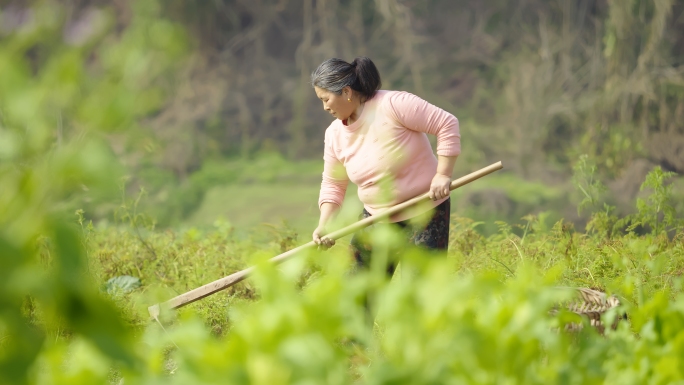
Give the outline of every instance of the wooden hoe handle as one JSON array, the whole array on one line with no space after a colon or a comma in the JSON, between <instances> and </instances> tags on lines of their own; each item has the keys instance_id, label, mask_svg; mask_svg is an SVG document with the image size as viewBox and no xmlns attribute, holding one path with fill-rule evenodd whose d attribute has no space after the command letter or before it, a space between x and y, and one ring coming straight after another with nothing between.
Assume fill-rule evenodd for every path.
<instances>
[{"instance_id":1,"label":"wooden hoe handle","mask_svg":"<svg viewBox=\"0 0 684 385\"><path fill-rule=\"evenodd\" d=\"M158 318L161 309L176 309L201 299L219 291L227 288L245 279L254 271L255 267L248 268L212 282L177 296L163 303L150 306L148 310L152 318ZM423 194L345 227L336 231L329 233L325 237L336 240L385 219L410 207L430 200L428 192ZM453 190L503 168L502 162L500 161L491 165L452 181L449 190ZM316 247L315 242L311 241L303 245L271 258L269 262L279 263L304 250Z\"/></svg>"}]
</instances>

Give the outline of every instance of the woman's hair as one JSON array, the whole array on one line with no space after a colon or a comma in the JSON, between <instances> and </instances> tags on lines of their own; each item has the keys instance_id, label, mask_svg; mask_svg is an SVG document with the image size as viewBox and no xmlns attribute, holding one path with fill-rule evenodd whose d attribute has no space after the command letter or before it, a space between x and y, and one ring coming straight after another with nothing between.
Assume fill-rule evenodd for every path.
<instances>
[{"instance_id":1,"label":"woman's hair","mask_svg":"<svg viewBox=\"0 0 684 385\"><path fill-rule=\"evenodd\" d=\"M367 57L357 57L350 64L341 59L333 58L329 59L320 64L316 70L312 72L311 77L312 86L318 87L340 95L344 87L348 86L362 96L362 101L371 99L381 87L381 80L379 72L373 62Z\"/></svg>"}]
</instances>

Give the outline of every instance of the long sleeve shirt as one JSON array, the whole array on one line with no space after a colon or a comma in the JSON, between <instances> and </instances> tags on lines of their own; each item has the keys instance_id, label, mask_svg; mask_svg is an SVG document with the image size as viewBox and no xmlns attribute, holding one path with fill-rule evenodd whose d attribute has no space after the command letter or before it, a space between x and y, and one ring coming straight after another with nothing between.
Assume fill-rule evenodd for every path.
<instances>
[{"instance_id":1,"label":"long sleeve shirt","mask_svg":"<svg viewBox=\"0 0 684 385\"><path fill-rule=\"evenodd\" d=\"M437 155L456 156L460 154L460 139L459 124L456 117L412 94L405 92L382 90L365 103L362 113L354 123L348 126L338 119L332 122L325 132L324 167L318 207L327 201L341 206L349 180L358 186L358 195L365 208L371 215L428 191L437 168L437 160L426 134L437 136ZM408 214L401 214L390 218L391 222L406 220ZM435 207L448 198L432 202L425 210ZM412 215L420 214L412 210Z\"/></svg>"}]
</instances>

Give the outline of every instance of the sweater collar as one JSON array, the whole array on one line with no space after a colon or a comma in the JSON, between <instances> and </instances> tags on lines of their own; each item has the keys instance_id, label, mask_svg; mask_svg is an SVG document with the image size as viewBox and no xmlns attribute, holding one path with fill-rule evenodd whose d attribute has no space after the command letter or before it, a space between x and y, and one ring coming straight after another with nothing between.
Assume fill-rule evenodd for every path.
<instances>
[{"instance_id":1,"label":"sweater collar","mask_svg":"<svg viewBox=\"0 0 684 385\"><path fill-rule=\"evenodd\" d=\"M338 119L343 128L347 131L352 132L357 130L363 125L363 121L364 121L367 114L367 110L369 109L370 105L370 100L365 103L363 110L357 120L350 125L345 125L343 121Z\"/></svg>"},{"instance_id":2,"label":"sweater collar","mask_svg":"<svg viewBox=\"0 0 684 385\"><path fill-rule=\"evenodd\" d=\"M339 121L339 125L343 127L347 132L353 132L357 130L362 127L364 123L371 115L375 115L375 111L378 107L378 103L380 103L387 91L383 90L379 90L370 100L366 101L364 108L359 117L354 123L350 125L346 125L339 119L336 120Z\"/></svg>"}]
</instances>

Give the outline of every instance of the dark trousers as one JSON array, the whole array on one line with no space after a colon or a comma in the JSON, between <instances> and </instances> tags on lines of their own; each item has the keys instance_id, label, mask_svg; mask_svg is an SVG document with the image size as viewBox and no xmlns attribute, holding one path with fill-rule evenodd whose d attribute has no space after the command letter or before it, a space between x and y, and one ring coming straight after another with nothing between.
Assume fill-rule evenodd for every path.
<instances>
[{"instance_id":1,"label":"dark trousers","mask_svg":"<svg viewBox=\"0 0 684 385\"><path fill-rule=\"evenodd\" d=\"M450 197L431 211L432 215L425 225L418 225L410 221L406 221L391 223L379 223L370 226L357 232L352 238L350 243L350 247L356 261L358 269L369 269L372 255L372 247L368 235L372 230L382 226L395 226L404 237L405 242L431 250L443 252L444 255L448 249L449 233L450 211ZM387 261L386 272L390 278L396 269L397 260L396 256L391 255ZM362 219L372 216L365 209L358 219ZM397 245L399 246L393 254L401 252L401 245Z\"/></svg>"}]
</instances>

